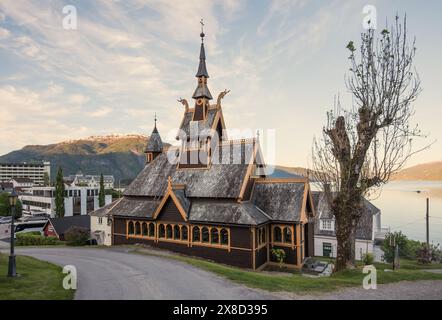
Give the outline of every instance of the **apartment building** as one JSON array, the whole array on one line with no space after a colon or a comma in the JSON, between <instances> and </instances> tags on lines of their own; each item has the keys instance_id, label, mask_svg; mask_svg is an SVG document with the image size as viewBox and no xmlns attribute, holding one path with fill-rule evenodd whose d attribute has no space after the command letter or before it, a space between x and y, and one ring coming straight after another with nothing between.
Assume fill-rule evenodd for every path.
<instances>
[{"instance_id":1,"label":"apartment building","mask_svg":"<svg viewBox=\"0 0 442 320\"><path fill-rule=\"evenodd\" d=\"M6 181L12 179L19 179L26 178L32 180L34 184L39 185L43 185L46 173L50 179L50 162L44 161L42 162L29 162L11 163L0 163L0 181Z\"/></svg>"},{"instance_id":2,"label":"apartment building","mask_svg":"<svg viewBox=\"0 0 442 320\"><path fill-rule=\"evenodd\" d=\"M66 185L65 190L64 207L65 205L65 216L85 215L99 208L99 199L98 201L99 188L70 186ZM23 212L26 214L45 213L55 218L55 187L33 187L28 194L22 194L19 197L23 205ZM112 195L105 195L105 204L111 203L112 199Z\"/></svg>"}]
</instances>

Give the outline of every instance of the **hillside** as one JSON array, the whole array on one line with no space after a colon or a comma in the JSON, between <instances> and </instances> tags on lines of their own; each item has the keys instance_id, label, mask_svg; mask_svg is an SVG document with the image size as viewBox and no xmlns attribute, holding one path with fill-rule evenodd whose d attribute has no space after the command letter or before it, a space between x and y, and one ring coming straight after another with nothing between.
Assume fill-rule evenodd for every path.
<instances>
[{"instance_id":1,"label":"hillside","mask_svg":"<svg viewBox=\"0 0 442 320\"><path fill-rule=\"evenodd\" d=\"M110 135L106 136L95 136L83 139L67 141L55 144L45 145L30 145L26 146L20 150L14 151L0 157L0 162L26 162L47 160L51 162L51 176L55 177L56 171L59 165L63 168L64 175L74 174L79 170L86 174L113 174L116 179L126 181L132 180L143 168L145 159L143 152L149 137L142 135Z\"/></svg>"},{"instance_id":2,"label":"hillside","mask_svg":"<svg viewBox=\"0 0 442 320\"><path fill-rule=\"evenodd\" d=\"M393 177L393 180L415 180L438 181L442 181L442 160L437 162L432 162L421 164L404 169L398 173Z\"/></svg>"}]
</instances>

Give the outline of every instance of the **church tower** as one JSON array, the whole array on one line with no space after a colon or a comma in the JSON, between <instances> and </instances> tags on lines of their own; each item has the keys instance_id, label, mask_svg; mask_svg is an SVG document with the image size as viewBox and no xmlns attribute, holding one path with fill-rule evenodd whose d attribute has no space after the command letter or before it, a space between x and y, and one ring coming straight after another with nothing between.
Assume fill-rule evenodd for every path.
<instances>
[{"instance_id":1,"label":"church tower","mask_svg":"<svg viewBox=\"0 0 442 320\"><path fill-rule=\"evenodd\" d=\"M193 117L193 121L206 120L207 115L207 111L209 107L209 102L213 99L211 94L207 86L207 80L209 76L206 65L206 60L204 44L204 39L205 35L203 29L204 24L201 20L201 33L200 35L201 39L201 43L199 60L199 65L198 70L196 76L198 80L196 89L192 97L195 101L195 111Z\"/></svg>"},{"instance_id":2,"label":"church tower","mask_svg":"<svg viewBox=\"0 0 442 320\"><path fill-rule=\"evenodd\" d=\"M146 164L148 164L154 160L158 155L162 153L163 149L163 145L161 137L156 127L157 119L155 114L154 123L154 128L149 138L149 140L145 151L146 155Z\"/></svg>"}]
</instances>

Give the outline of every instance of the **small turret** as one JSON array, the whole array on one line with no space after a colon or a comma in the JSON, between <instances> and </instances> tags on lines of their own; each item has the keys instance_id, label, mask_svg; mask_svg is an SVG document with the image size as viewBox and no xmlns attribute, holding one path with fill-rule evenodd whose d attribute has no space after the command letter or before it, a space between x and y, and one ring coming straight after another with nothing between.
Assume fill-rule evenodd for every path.
<instances>
[{"instance_id":1,"label":"small turret","mask_svg":"<svg viewBox=\"0 0 442 320\"><path fill-rule=\"evenodd\" d=\"M163 145L161 137L156 127L157 119L155 114L154 123L154 128L149 138L145 152L146 154L146 164L148 164L154 160L158 155L162 153L163 149Z\"/></svg>"}]
</instances>

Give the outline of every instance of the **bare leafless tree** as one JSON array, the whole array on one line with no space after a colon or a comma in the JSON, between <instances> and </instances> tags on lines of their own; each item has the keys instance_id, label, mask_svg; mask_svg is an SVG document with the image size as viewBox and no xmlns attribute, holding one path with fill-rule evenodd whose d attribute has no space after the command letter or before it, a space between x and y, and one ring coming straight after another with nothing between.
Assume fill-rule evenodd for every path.
<instances>
[{"instance_id":1,"label":"bare leafless tree","mask_svg":"<svg viewBox=\"0 0 442 320\"><path fill-rule=\"evenodd\" d=\"M323 130L322 137L313 141L313 177L321 186L335 218L337 244L337 255L336 270L341 270L354 265L356 228L363 209L363 199L372 191L389 181L393 174L400 170L411 156L421 150L414 150L412 144L414 138L423 136L417 126L411 126L411 119L414 113L412 105L421 90L420 81L413 65L413 60L416 51L415 40L409 42L407 35L406 18L401 22L398 16L392 26L378 33L373 28L362 33L359 52L352 41L348 45L350 66L349 73L346 77L346 85L353 98L353 106L348 109L342 108L338 98L333 111L327 112L327 123Z\"/></svg>"}]
</instances>

